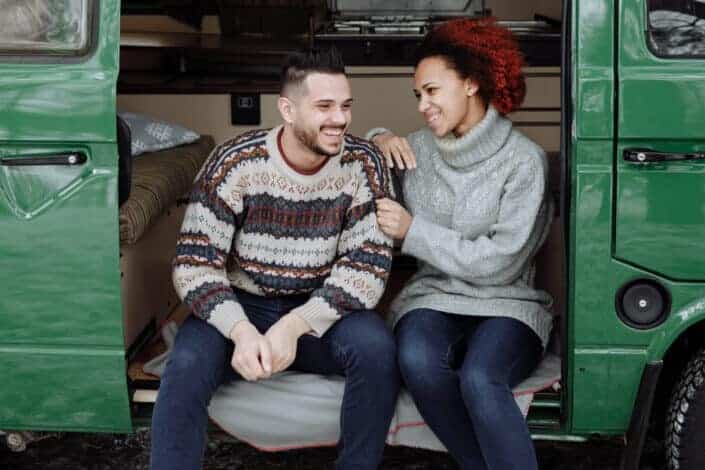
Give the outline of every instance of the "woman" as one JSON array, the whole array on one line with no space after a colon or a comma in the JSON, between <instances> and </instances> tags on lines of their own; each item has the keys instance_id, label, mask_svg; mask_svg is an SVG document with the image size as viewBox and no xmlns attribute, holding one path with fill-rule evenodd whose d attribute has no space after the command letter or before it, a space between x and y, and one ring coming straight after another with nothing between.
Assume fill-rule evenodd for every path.
<instances>
[{"instance_id":1,"label":"woman","mask_svg":"<svg viewBox=\"0 0 705 470\"><path fill-rule=\"evenodd\" d=\"M385 233L403 241L402 252L418 258L420 268L392 304L401 372L422 416L462 469L537 469L536 457L527 426L510 390L531 373L542 357L551 327L550 296L533 288L533 257L546 236L551 211L546 196L547 164L543 150L518 131L504 115L518 108L526 93L521 56L510 32L489 19L475 20L462 19L444 23L426 35L418 53L413 87L427 127L404 139L375 129L368 134L384 153L388 165L407 169L402 185L408 211L392 200L379 200L377 210L378 222Z\"/></svg>"}]
</instances>

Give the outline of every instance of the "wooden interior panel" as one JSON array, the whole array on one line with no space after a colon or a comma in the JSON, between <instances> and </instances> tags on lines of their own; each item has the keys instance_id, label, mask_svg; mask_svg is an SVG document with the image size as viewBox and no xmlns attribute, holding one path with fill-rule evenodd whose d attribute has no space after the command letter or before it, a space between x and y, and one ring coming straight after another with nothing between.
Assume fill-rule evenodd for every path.
<instances>
[{"instance_id":1,"label":"wooden interior panel","mask_svg":"<svg viewBox=\"0 0 705 470\"><path fill-rule=\"evenodd\" d=\"M171 263L175 253L176 241L185 210L185 206L170 208L134 245L120 245L120 262L123 303L123 319L125 346L129 347L153 318L159 324L179 303L173 287L171 275Z\"/></svg>"}]
</instances>

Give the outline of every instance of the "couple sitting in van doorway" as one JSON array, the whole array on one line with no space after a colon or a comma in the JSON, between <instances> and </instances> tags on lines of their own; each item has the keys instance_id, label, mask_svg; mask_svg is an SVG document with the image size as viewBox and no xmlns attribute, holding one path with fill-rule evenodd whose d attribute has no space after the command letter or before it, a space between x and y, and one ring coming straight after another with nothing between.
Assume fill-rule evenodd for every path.
<instances>
[{"instance_id":1,"label":"couple sitting in van doorway","mask_svg":"<svg viewBox=\"0 0 705 470\"><path fill-rule=\"evenodd\" d=\"M151 463L153 469L197 469L203 456L210 398L219 385L235 379L260 380L286 369L345 376L337 469L378 469L401 381L400 372L423 418L463 469L529 469L538 467L527 425L511 394L511 388L531 373L541 358L551 326L548 295L533 289L533 257L544 238L550 216L545 190L547 166L544 153L502 117L520 105L525 91L521 57L510 33L490 20L455 20L431 30L419 50L413 86L428 127L404 139L378 129L371 131L386 160L366 141L344 134L351 120L351 92L340 57L333 50L291 54L284 66L278 107L285 124L277 129L248 132L217 147L197 178L179 237L174 265L174 286L193 313L180 329L162 379L154 414ZM402 239L401 251L419 259L419 270L391 306L397 341L380 316L372 311L383 292L391 266L392 238ZM407 209L393 201L388 166L405 169L402 187Z\"/></svg>"}]
</instances>

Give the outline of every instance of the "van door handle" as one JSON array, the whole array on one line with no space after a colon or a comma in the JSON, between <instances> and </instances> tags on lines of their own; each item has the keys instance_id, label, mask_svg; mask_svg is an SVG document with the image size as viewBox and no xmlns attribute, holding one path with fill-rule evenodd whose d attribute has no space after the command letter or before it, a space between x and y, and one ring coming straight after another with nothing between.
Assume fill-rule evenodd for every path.
<instances>
[{"instance_id":1,"label":"van door handle","mask_svg":"<svg viewBox=\"0 0 705 470\"><path fill-rule=\"evenodd\" d=\"M655 151L648 149L625 149L623 153L623 160L629 163L644 164L660 162L705 160L705 153L701 152L681 153Z\"/></svg>"},{"instance_id":2,"label":"van door handle","mask_svg":"<svg viewBox=\"0 0 705 470\"><path fill-rule=\"evenodd\" d=\"M49 165L72 166L83 165L87 160L87 156L82 152L70 152L68 153L64 153L49 155L28 156L7 158L0 158L0 165L5 166L30 166Z\"/></svg>"}]
</instances>

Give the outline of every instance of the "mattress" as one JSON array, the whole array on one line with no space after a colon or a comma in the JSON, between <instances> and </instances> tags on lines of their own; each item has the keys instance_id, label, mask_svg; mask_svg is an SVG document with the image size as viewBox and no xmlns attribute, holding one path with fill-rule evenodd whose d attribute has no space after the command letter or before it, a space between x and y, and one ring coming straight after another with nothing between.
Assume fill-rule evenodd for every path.
<instances>
[{"instance_id":1,"label":"mattress","mask_svg":"<svg viewBox=\"0 0 705 470\"><path fill-rule=\"evenodd\" d=\"M214 147L214 139L209 136L202 136L194 143L156 152L145 153L133 159L132 180L129 199L120 207L119 216L120 244L135 244L141 237L165 211L176 203L178 199L187 195L191 188L194 178Z\"/></svg>"}]
</instances>

